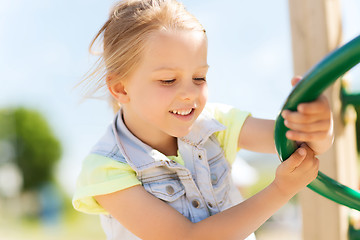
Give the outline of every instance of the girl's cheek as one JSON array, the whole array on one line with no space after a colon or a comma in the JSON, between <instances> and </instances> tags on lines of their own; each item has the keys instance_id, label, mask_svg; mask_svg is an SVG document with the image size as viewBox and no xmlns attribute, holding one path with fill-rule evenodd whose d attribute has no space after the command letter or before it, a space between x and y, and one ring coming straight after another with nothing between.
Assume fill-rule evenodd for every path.
<instances>
[{"instance_id":1,"label":"girl's cheek","mask_svg":"<svg viewBox=\"0 0 360 240\"><path fill-rule=\"evenodd\" d=\"M173 89L172 88L168 88L164 87L165 88L159 88L156 92L156 94L157 98L164 99L164 100L167 99L174 98L176 95L176 91Z\"/></svg>"},{"instance_id":2,"label":"girl's cheek","mask_svg":"<svg viewBox=\"0 0 360 240\"><path fill-rule=\"evenodd\" d=\"M202 88L201 94L203 97L206 102L208 98L208 88L206 84L204 84L204 86Z\"/></svg>"}]
</instances>

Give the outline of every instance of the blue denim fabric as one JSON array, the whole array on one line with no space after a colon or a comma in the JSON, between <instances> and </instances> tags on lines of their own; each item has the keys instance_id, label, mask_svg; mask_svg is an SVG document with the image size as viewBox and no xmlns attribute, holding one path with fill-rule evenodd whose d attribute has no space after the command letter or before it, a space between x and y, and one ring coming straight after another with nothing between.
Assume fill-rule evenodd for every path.
<instances>
[{"instance_id":1,"label":"blue denim fabric","mask_svg":"<svg viewBox=\"0 0 360 240\"><path fill-rule=\"evenodd\" d=\"M242 202L242 198L231 178L229 162L225 159L223 150L213 134L218 131L225 130L224 126L214 119L204 110L195 123L190 133L186 136L178 139L178 146L179 152L185 162L185 166L169 159L163 154L140 141L127 129L122 119L120 110L113 123L108 129L106 133L94 147L90 153L105 156L130 165L137 172L137 177L142 184L146 191L173 207L192 222L198 222L208 217ZM109 216L101 216L102 224L108 239L139 239L120 225L117 220ZM247 239L255 239L253 235Z\"/></svg>"}]
</instances>

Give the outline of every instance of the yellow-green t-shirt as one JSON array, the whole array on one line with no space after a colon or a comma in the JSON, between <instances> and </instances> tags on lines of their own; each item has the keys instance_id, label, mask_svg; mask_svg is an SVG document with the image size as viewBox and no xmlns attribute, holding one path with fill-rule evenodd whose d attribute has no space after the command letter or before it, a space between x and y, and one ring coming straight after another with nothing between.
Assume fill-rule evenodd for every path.
<instances>
[{"instance_id":1,"label":"yellow-green t-shirt","mask_svg":"<svg viewBox=\"0 0 360 240\"><path fill-rule=\"evenodd\" d=\"M90 154L84 159L81 172L78 178L76 188L73 199L73 205L76 210L87 213L96 214L108 214L95 200L92 196L107 194L125 189L137 185L141 185L141 182L136 178L136 173L128 164L122 163L110 158L95 154ZM238 150L238 137L241 129L249 113L231 107L223 104L207 104L206 109L214 118L226 127L226 130L220 131L214 134L224 151L225 157L231 165L234 161ZM178 156L168 156L168 158L175 161L180 164L184 165L184 162L178 152Z\"/></svg>"}]
</instances>

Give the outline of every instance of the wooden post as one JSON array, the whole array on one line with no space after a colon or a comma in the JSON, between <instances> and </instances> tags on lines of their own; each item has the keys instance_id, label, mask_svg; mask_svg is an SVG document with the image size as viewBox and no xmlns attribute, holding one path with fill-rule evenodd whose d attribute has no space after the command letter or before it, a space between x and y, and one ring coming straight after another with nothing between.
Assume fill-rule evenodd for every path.
<instances>
[{"instance_id":1,"label":"wooden post","mask_svg":"<svg viewBox=\"0 0 360 240\"><path fill-rule=\"evenodd\" d=\"M341 44L341 38L342 34L340 0L289 0L290 18L291 23L293 52L294 70L295 75L302 75L327 54ZM334 118L335 140L332 148L327 152L319 157L321 163L320 170L331 177L344 184L357 189L356 145L355 142L355 128L354 124L355 120L353 109L348 109L345 114L346 124L342 121L341 110L341 102L339 98L340 88L340 82L338 81L326 91L325 95L327 96L332 108ZM303 226L303 240L344 240L348 239L348 208L339 205L315 193L308 189L304 189L299 195L302 208Z\"/></svg>"}]
</instances>

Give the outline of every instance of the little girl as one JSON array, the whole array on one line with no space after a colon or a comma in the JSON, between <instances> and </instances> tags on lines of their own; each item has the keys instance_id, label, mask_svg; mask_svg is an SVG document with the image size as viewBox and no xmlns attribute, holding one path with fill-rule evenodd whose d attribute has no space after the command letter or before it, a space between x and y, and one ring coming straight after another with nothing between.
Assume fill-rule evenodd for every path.
<instances>
[{"instance_id":1,"label":"little girl","mask_svg":"<svg viewBox=\"0 0 360 240\"><path fill-rule=\"evenodd\" d=\"M320 154L328 149L332 142L331 112L327 101L323 96L313 102L300 104L296 112L285 111L281 113L289 130L286 134L288 138L299 142L300 148L277 168L275 180L266 188L244 202L231 179L230 167L240 148L261 152L276 153L273 137L274 121L254 118L247 113L224 105L207 104L207 39L205 31L199 22L179 3L174 0L122 0L114 7L108 20L98 33L90 46L103 37L103 54L99 65L87 80L101 80L115 100L116 116L104 135L94 147L84 161L73 201L74 208L84 213L101 214L101 222L108 239L207 239L254 239L253 232L283 205L317 176L319 163L314 154ZM293 78L293 85L301 79Z\"/></svg>"}]
</instances>

